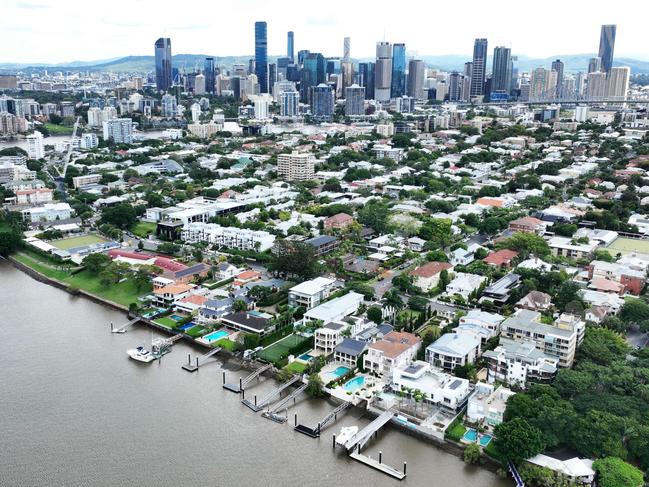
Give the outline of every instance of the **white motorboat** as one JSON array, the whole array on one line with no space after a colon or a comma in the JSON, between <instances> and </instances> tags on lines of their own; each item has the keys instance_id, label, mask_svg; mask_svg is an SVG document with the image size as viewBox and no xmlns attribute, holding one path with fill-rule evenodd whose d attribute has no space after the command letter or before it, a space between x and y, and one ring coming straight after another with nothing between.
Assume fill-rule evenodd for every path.
<instances>
[{"instance_id":1,"label":"white motorboat","mask_svg":"<svg viewBox=\"0 0 649 487\"><path fill-rule=\"evenodd\" d=\"M143 346L139 346L134 349L127 350L127 353L131 359L142 362L147 363L151 362L157 359L158 357Z\"/></svg>"},{"instance_id":2,"label":"white motorboat","mask_svg":"<svg viewBox=\"0 0 649 487\"><path fill-rule=\"evenodd\" d=\"M351 426L349 427L342 427L339 434L336 437L336 444L342 445L344 446L360 429L356 426Z\"/></svg>"}]
</instances>

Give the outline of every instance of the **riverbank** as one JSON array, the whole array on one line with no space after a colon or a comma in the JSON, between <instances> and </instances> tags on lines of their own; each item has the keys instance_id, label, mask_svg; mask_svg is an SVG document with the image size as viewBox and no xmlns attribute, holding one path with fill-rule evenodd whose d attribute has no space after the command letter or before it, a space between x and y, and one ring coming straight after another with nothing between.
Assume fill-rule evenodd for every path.
<instances>
[{"instance_id":1,"label":"riverbank","mask_svg":"<svg viewBox=\"0 0 649 487\"><path fill-rule=\"evenodd\" d=\"M135 317L129 313L128 307L97 296L83 290L71 289L67 283L45 275L26 265L10 256L9 261L15 267L37 281L53 286L75 296L83 296L96 303L125 313L127 318L131 319ZM464 446L447 440L441 440L412 429L393 421L390 426L399 432L418 439L458 458L463 459ZM211 346L195 341L193 337L158 324L151 320L140 317L140 322L157 331L169 335L182 335L183 341L188 344L206 350L212 350ZM240 370L252 371L260 365L253 362L245 361L225 349L218 353L225 359L229 367L233 366ZM500 463L484 454L479 467L495 474L501 467ZM373 419L378 413L369 409L353 406L357 415ZM262 375L276 380L279 370L273 367Z\"/></svg>"}]
</instances>

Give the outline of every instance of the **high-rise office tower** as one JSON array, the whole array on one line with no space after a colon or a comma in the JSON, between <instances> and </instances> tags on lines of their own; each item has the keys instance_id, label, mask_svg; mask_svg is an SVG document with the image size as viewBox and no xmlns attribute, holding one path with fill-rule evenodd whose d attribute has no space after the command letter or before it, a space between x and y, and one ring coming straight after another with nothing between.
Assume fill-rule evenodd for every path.
<instances>
[{"instance_id":1,"label":"high-rise office tower","mask_svg":"<svg viewBox=\"0 0 649 487\"><path fill-rule=\"evenodd\" d=\"M470 96L473 97L480 97L484 96L484 86L486 74L487 49L488 45L487 39L483 38L479 38L475 40L471 73Z\"/></svg>"},{"instance_id":2,"label":"high-rise office tower","mask_svg":"<svg viewBox=\"0 0 649 487\"><path fill-rule=\"evenodd\" d=\"M463 101L464 88L466 81L467 83L468 78L456 71L454 71L449 75L448 84L448 93L449 101Z\"/></svg>"},{"instance_id":3,"label":"high-rise office tower","mask_svg":"<svg viewBox=\"0 0 649 487\"><path fill-rule=\"evenodd\" d=\"M309 103L310 89L319 85L320 84L325 82L325 60L322 54L318 53L308 53L305 58L301 72L300 85L300 95L302 103Z\"/></svg>"},{"instance_id":4,"label":"high-rise office tower","mask_svg":"<svg viewBox=\"0 0 649 487\"><path fill-rule=\"evenodd\" d=\"M345 116L361 116L365 114L364 104L365 98L365 89L357 84L353 84L345 89Z\"/></svg>"},{"instance_id":5,"label":"high-rise office tower","mask_svg":"<svg viewBox=\"0 0 649 487\"><path fill-rule=\"evenodd\" d=\"M614 48L616 33L616 25L612 24L607 25L602 25L601 29L599 49L598 55L601 60L601 66L603 72L610 73L613 63Z\"/></svg>"},{"instance_id":6,"label":"high-rise office tower","mask_svg":"<svg viewBox=\"0 0 649 487\"><path fill-rule=\"evenodd\" d=\"M425 65L422 60L412 59L409 61L407 84L407 95L415 99L424 99L423 91L423 87L425 72Z\"/></svg>"},{"instance_id":7,"label":"high-rise office tower","mask_svg":"<svg viewBox=\"0 0 649 487\"><path fill-rule=\"evenodd\" d=\"M376 102L389 102L391 90L392 68L392 45L388 42L378 42L376 49L375 78L374 93Z\"/></svg>"},{"instance_id":8,"label":"high-rise office tower","mask_svg":"<svg viewBox=\"0 0 649 487\"><path fill-rule=\"evenodd\" d=\"M156 76L156 87L158 91L166 91L173 85L172 78L172 64L171 43L170 38L159 38L155 43L155 54Z\"/></svg>"},{"instance_id":9,"label":"high-rise office tower","mask_svg":"<svg viewBox=\"0 0 649 487\"><path fill-rule=\"evenodd\" d=\"M511 49L506 47L497 47L494 49L491 82L491 93L509 94L511 86L512 72L512 62Z\"/></svg>"},{"instance_id":10,"label":"high-rise office tower","mask_svg":"<svg viewBox=\"0 0 649 487\"><path fill-rule=\"evenodd\" d=\"M578 96L582 96L584 93L586 84L587 74L583 73L584 72L580 72L576 74L575 85L575 94Z\"/></svg>"},{"instance_id":11,"label":"high-rise office tower","mask_svg":"<svg viewBox=\"0 0 649 487\"><path fill-rule=\"evenodd\" d=\"M350 37L345 37L344 40L343 53L343 57L341 65L342 77L343 82L342 85L343 93L345 89L353 84L353 65L351 61L351 52L350 54L351 42Z\"/></svg>"},{"instance_id":12,"label":"high-rise office tower","mask_svg":"<svg viewBox=\"0 0 649 487\"><path fill-rule=\"evenodd\" d=\"M214 93L215 91L216 78L215 63L213 57L206 57L204 63L205 89L209 93Z\"/></svg>"},{"instance_id":13,"label":"high-rise office tower","mask_svg":"<svg viewBox=\"0 0 649 487\"><path fill-rule=\"evenodd\" d=\"M206 89L206 76L202 74L197 74L194 81L194 94L205 94L207 90Z\"/></svg>"},{"instance_id":14,"label":"high-rise office tower","mask_svg":"<svg viewBox=\"0 0 649 487\"><path fill-rule=\"evenodd\" d=\"M375 95L375 64L370 62L364 63L359 63L358 68L358 84L365 88L365 95L366 99L374 99Z\"/></svg>"},{"instance_id":15,"label":"high-rise office tower","mask_svg":"<svg viewBox=\"0 0 649 487\"><path fill-rule=\"evenodd\" d=\"M599 57L594 57L589 60L588 73L598 72L601 71L601 58Z\"/></svg>"},{"instance_id":16,"label":"high-rise office tower","mask_svg":"<svg viewBox=\"0 0 649 487\"><path fill-rule=\"evenodd\" d=\"M292 64L294 61L294 32L292 31L288 31L287 36L287 56Z\"/></svg>"},{"instance_id":17,"label":"high-rise office tower","mask_svg":"<svg viewBox=\"0 0 649 487\"><path fill-rule=\"evenodd\" d=\"M267 22L259 21L261 22L255 22L255 69L254 71L257 77L260 89L260 93L268 93L268 75L267 42Z\"/></svg>"},{"instance_id":18,"label":"high-rise office tower","mask_svg":"<svg viewBox=\"0 0 649 487\"><path fill-rule=\"evenodd\" d=\"M404 96L406 91L406 51L405 44L401 43L396 43L393 45L392 68L391 91L391 98L394 98Z\"/></svg>"},{"instance_id":19,"label":"high-rise office tower","mask_svg":"<svg viewBox=\"0 0 649 487\"><path fill-rule=\"evenodd\" d=\"M277 80L277 64L273 63L269 63L268 66L268 75L269 89L273 86Z\"/></svg>"},{"instance_id":20,"label":"high-rise office tower","mask_svg":"<svg viewBox=\"0 0 649 487\"><path fill-rule=\"evenodd\" d=\"M302 50L298 51L298 57L297 55L298 61L299 66L303 65L304 60L309 53L311 51L307 50Z\"/></svg>"},{"instance_id":21,"label":"high-rise office tower","mask_svg":"<svg viewBox=\"0 0 649 487\"><path fill-rule=\"evenodd\" d=\"M350 57L350 52L351 42L350 37L346 37L344 38L343 57L343 62L350 62L351 58Z\"/></svg>"},{"instance_id":22,"label":"high-rise office tower","mask_svg":"<svg viewBox=\"0 0 649 487\"><path fill-rule=\"evenodd\" d=\"M556 59L556 60L552 62L551 69L556 72L557 79L556 86L556 96L560 98L563 94L564 69L564 63L560 59Z\"/></svg>"}]
</instances>

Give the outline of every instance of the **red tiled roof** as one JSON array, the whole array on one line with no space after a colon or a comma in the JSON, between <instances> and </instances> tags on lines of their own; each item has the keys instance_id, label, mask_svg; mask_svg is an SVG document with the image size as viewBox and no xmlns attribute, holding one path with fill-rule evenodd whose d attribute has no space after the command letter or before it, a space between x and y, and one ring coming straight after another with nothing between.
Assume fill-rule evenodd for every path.
<instances>
[{"instance_id":1,"label":"red tiled roof","mask_svg":"<svg viewBox=\"0 0 649 487\"><path fill-rule=\"evenodd\" d=\"M514 251L507 249L503 249L498 251L493 252L483 259L484 262L491 265L496 265L498 266L509 263L512 259L518 255L518 253Z\"/></svg>"},{"instance_id":2,"label":"red tiled roof","mask_svg":"<svg viewBox=\"0 0 649 487\"><path fill-rule=\"evenodd\" d=\"M431 277L439 273L443 270L447 270L453 267L451 264L444 262L429 262L411 271L410 274L411 276L422 277Z\"/></svg>"}]
</instances>

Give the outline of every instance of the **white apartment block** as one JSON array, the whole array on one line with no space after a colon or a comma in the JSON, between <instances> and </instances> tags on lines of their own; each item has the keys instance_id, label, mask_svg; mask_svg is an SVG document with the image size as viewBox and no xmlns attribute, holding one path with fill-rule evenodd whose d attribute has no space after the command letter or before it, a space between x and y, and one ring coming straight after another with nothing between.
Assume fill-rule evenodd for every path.
<instances>
[{"instance_id":1,"label":"white apartment block","mask_svg":"<svg viewBox=\"0 0 649 487\"><path fill-rule=\"evenodd\" d=\"M128 144L132 143L133 137L132 139L133 121L129 118L114 118L103 122L103 137L105 141L111 140L115 143L123 143Z\"/></svg>"},{"instance_id":2,"label":"white apartment block","mask_svg":"<svg viewBox=\"0 0 649 487\"><path fill-rule=\"evenodd\" d=\"M328 323L321 327L316 329L314 336L314 348L316 351L320 351L325 355L329 355L335 352L335 348L343 341L343 333L344 329L350 327L340 323L335 323Z\"/></svg>"},{"instance_id":3,"label":"white apartment block","mask_svg":"<svg viewBox=\"0 0 649 487\"><path fill-rule=\"evenodd\" d=\"M182 231L181 237L183 241L191 243L204 242L220 246L242 250L264 251L270 249L273 245L275 240L275 236L265 231L256 231L232 227L223 227L217 224L194 222L186 225Z\"/></svg>"},{"instance_id":4,"label":"white apartment block","mask_svg":"<svg viewBox=\"0 0 649 487\"><path fill-rule=\"evenodd\" d=\"M335 280L323 277L317 277L317 278L300 283L289 290L288 299L289 306L303 306L308 310L318 305L323 301L331 294Z\"/></svg>"},{"instance_id":5,"label":"white apartment block","mask_svg":"<svg viewBox=\"0 0 649 487\"><path fill-rule=\"evenodd\" d=\"M89 175L76 176L72 178L73 186L76 190L80 187L92 184L99 183L102 178L102 174L87 174Z\"/></svg>"},{"instance_id":6,"label":"white apartment block","mask_svg":"<svg viewBox=\"0 0 649 487\"><path fill-rule=\"evenodd\" d=\"M29 135L26 137L27 145L27 151L29 159L40 159L44 157L45 153L42 133L38 131L33 132L35 133Z\"/></svg>"},{"instance_id":7,"label":"white apartment block","mask_svg":"<svg viewBox=\"0 0 649 487\"><path fill-rule=\"evenodd\" d=\"M31 223L44 222L50 222L52 221L69 219L71 217L72 209L68 203L50 203L40 207L29 208L21 211L24 220Z\"/></svg>"},{"instance_id":8,"label":"white apartment block","mask_svg":"<svg viewBox=\"0 0 649 487\"><path fill-rule=\"evenodd\" d=\"M278 157L277 170L279 177L289 181L302 181L314 179L314 156L309 153L302 153L294 152L291 154L279 154Z\"/></svg>"}]
</instances>

